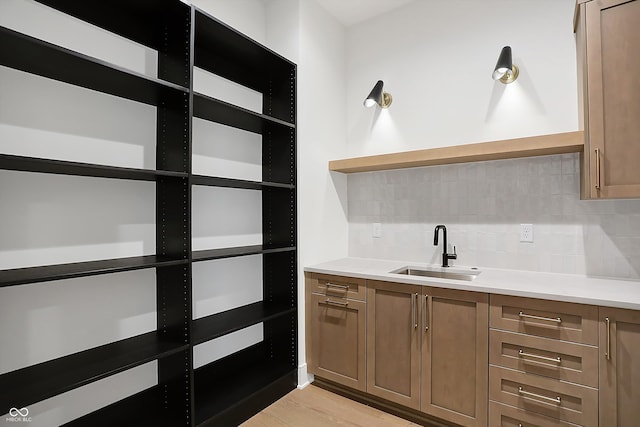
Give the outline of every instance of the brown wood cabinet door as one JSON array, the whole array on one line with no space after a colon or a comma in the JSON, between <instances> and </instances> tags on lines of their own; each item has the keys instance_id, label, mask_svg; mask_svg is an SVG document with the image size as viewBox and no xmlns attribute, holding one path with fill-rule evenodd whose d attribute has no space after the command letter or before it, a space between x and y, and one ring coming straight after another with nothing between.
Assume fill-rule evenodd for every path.
<instances>
[{"instance_id":1,"label":"brown wood cabinet door","mask_svg":"<svg viewBox=\"0 0 640 427\"><path fill-rule=\"evenodd\" d=\"M578 26L578 31L586 30L587 100L588 141L585 147L585 159L590 169L590 194L592 198L613 198L640 197L640 168L638 164L640 157L640 56L640 0L595 0L581 5L585 21L584 26Z\"/></svg>"},{"instance_id":2,"label":"brown wood cabinet door","mask_svg":"<svg viewBox=\"0 0 640 427\"><path fill-rule=\"evenodd\" d=\"M412 285L373 281L367 281L367 392L380 397L414 409L420 409L420 337L419 328L420 311L419 296L421 292L420 287Z\"/></svg>"},{"instance_id":3,"label":"brown wood cabinet door","mask_svg":"<svg viewBox=\"0 0 640 427\"><path fill-rule=\"evenodd\" d=\"M422 337L422 388L421 411L463 426L487 426L488 350L488 294L435 288L425 288L421 300L423 308L421 325Z\"/></svg>"},{"instance_id":4,"label":"brown wood cabinet door","mask_svg":"<svg viewBox=\"0 0 640 427\"><path fill-rule=\"evenodd\" d=\"M600 427L626 427L637 426L640 422L640 311L617 309L600 307L600 380L599 401Z\"/></svg>"},{"instance_id":5,"label":"brown wood cabinet door","mask_svg":"<svg viewBox=\"0 0 640 427\"><path fill-rule=\"evenodd\" d=\"M366 304L361 301L337 298L319 294L311 294L311 304L307 308L310 312L310 332L311 342L309 346L311 353L308 357L309 364L308 371L323 378L363 391L366 391Z\"/></svg>"}]
</instances>

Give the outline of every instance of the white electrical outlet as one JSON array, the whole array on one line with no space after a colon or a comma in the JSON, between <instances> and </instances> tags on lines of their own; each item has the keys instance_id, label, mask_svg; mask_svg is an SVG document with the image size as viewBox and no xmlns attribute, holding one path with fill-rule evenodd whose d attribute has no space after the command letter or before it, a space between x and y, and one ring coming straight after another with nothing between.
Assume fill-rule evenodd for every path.
<instances>
[{"instance_id":1,"label":"white electrical outlet","mask_svg":"<svg viewBox=\"0 0 640 427\"><path fill-rule=\"evenodd\" d=\"M531 224L520 224L520 242L533 242L533 225Z\"/></svg>"},{"instance_id":2,"label":"white electrical outlet","mask_svg":"<svg viewBox=\"0 0 640 427\"><path fill-rule=\"evenodd\" d=\"M373 223L372 226L372 237L376 238L380 238L382 233L381 224L382 223Z\"/></svg>"}]
</instances>

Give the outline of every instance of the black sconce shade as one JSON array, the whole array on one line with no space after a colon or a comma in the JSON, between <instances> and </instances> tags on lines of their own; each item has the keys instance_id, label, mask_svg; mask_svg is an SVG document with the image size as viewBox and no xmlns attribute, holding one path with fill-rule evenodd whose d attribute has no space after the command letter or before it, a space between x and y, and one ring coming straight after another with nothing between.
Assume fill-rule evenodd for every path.
<instances>
[{"instance_id":1,"label":"black sconce shade","mask_svg":"<svg viewBox=\"0 0 640 427\"><path fill-rule=\"evenodd\" d=\"M505 84L515 81L518 76L519 72L518 68L513 64L512 59L512 52L510 46L505 46L502 50L499 57L492 75L493 80L498 80Z\"/></svg>"},{"instance_id":2,"label":"black sconce shade","mask_svg":"<svg viewBox=\"0 0 640 427\"><path fill-rule=\"evenodd\" d=\"M382 108L388 108L392 101L391 95L383 91L383 81L379 80L375 85L370 93L367 97L364 102L364 107L371 107L377 104Z\"/></svg>"}]
</instances>

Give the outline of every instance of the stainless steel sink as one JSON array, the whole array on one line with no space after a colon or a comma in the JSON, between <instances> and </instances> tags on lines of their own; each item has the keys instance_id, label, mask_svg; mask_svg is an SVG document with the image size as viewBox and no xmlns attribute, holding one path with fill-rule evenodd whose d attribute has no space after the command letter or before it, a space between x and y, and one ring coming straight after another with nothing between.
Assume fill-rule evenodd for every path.
<instances>
[{"instance_id":1,"label":"stainless steel sink","mask_svg":"<svg viewBox=\"0 0 640 427\"><path fill-rule=\"evenodd\" d=\"M473 281L481 272L480 270L466 269L455 269L435 268L413 267L407 266L390 272L393 274L400 274L414 276L441 278L455 280Z\"/></svg>"}]
</instances>

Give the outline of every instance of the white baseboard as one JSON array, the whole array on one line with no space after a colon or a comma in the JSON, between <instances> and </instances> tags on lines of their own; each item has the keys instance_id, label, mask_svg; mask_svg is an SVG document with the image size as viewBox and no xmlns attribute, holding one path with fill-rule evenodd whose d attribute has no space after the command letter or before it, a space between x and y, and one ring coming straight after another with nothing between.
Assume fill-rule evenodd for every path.
<instances>
[{"instance_id":1,"label":"white baseboard","mask_svg":"<svg viewBox=\"0 0 640 427\"><path fill-rule=\"evenodd\" d=\"M298 366L298 384L297 388L299 389L303 389L305 388L312 383L314 379L313 375L308 373L307 370L307 364L305 363Z\"/></svg>"}]
</instances>

